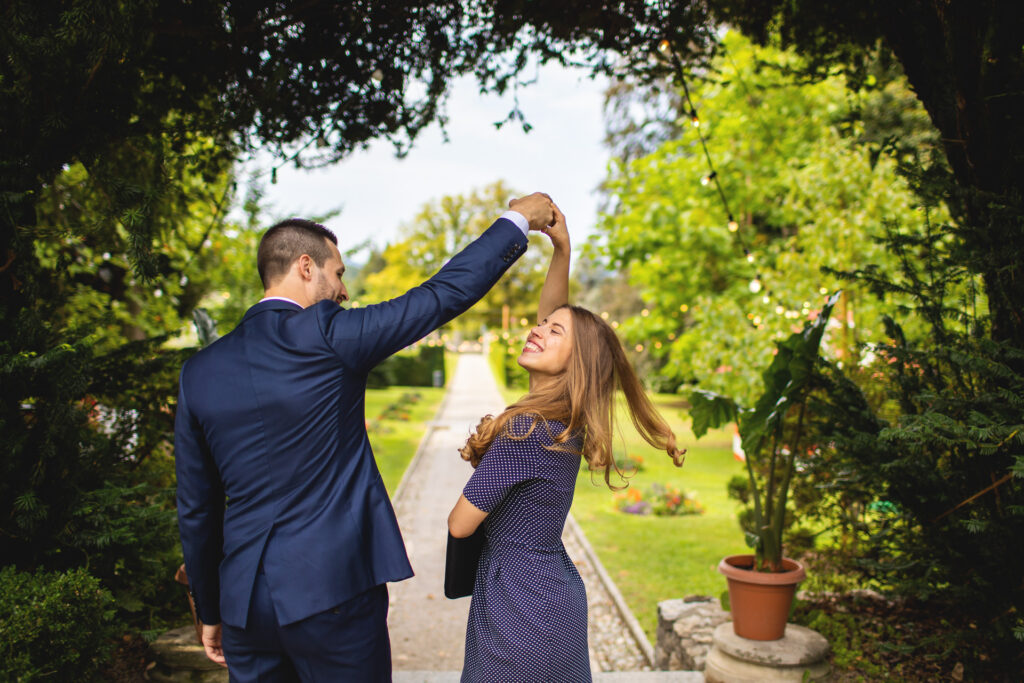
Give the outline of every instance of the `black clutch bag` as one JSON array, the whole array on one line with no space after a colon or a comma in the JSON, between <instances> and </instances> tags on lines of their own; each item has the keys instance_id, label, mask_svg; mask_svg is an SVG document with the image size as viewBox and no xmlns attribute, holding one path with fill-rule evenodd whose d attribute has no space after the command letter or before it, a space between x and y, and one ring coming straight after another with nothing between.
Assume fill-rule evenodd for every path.
<instances>
[{"instance_id":1,"label":"black clutch bag","mask_svg":"<svg viewBox=\"0 0 1024 683\"><path fill-rule=\"evenodd\" d=\"M464 538L455 538L449 531L447 543L444 588L446 598L454 599L472 595L476 575L480 557L486 537L482 523L471 536Z\"/></svg>"}]
</instances>

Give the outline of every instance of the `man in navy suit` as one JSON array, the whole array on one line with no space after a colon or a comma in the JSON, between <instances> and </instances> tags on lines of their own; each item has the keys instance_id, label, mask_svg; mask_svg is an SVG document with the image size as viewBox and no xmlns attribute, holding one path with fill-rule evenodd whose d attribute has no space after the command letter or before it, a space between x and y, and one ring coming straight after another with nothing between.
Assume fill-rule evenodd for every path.
<instances>
[{"instance_id":1,"label":"man in navy suit","mask_svg":"<svg viewBox=\"0 0 1024 683\"><path fill-rule=\"evenodd\" d=\"M182 367L175 430L178 518L190 588L203 629L203 643L210 659L229 667L232 681L391 681L391 661L386 619L388 606L386 583L413 576L390 501L373 458L365 429L364 404L367 373L381 361L463 312L485 294L525 249L528 229L541 230L553 222L552 204L548 196L538 193L509 202L510 210L426 282L392 301L348 310L339 305L349 297L342 281L344 266L333 234L316 223L295 219L276 224L261 238L258 266L266 297L248 310L238 327L188 360Z\"/></svg>"}]
</instances>

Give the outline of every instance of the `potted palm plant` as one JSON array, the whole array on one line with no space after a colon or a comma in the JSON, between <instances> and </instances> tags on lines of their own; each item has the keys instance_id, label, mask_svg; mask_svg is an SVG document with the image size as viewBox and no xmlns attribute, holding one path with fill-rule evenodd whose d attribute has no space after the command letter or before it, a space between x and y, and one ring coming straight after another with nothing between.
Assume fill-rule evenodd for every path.
<instances>
[{"instance_id":1,"label":"potted palm plant","mask_svg":"<svg viewBox=\"0 0 1024 683\"><path fill-rule=\"evenodd\" d=\"M754 554L729 556L723 559L717 569L727 577L735 635L754 640L776 640L783 636L796 586L806 575L801 564L784 556L782 540L788 496L798 455L805 439L804 421L810 384L818 363L821 340L839 293L828 299L820 314L800 331L777 344L777 353L763 375L764 391L752 408L743 408L732 398L705 391L695 391L690 397L693 430L698 439L709 430L735 421L739 428L746 464L753 507L754 530L747 533L747 542L754 550ZM767 474L760 478L755 469Z\"/></svg>"}]
</instances>

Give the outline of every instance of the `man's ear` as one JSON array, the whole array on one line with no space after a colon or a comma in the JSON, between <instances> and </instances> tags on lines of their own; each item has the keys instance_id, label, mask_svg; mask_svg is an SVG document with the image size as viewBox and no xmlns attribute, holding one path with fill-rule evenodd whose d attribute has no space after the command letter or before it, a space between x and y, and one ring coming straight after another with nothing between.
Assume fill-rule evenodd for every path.
<instances>
[{"instance_id":1,"label":"man's ear","mask_svg":"<svg viewBox=\"0 0 1024 683\"><path fill-rule=\"evenodd\" d=\"M313 268L314 262L311 256L307 254L302 254L295 262L300 277L304 280L313 280Z\"/></svg>"}]
</instances>

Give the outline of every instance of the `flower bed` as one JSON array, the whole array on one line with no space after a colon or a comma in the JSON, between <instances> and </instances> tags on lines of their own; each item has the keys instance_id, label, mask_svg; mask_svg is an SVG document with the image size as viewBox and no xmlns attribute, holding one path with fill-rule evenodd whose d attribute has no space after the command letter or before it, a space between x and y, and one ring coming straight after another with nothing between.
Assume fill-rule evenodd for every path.
<instances>
[{"instance_id":1,"label":"flower bed","mask_svg":"<svg viewBox=\"0 0 1024 683\"><path fill-rule=\"evenodd\" d=\"M631 488L615 494L614 499L617 509L627 514L665 516L698 515L704 513L704 508L693 492L685 492L670 484L653 483L643 494L638 488Z\"/></svg>"}]
</instances>

